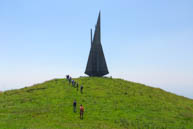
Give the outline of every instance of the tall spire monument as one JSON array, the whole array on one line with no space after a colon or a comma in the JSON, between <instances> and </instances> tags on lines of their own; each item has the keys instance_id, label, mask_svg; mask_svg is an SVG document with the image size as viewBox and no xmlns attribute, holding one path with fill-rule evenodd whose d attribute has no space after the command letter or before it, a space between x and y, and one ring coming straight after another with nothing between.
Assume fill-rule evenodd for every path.
<instances>
[{"instance_id":1,"label":"tall spire monument","mask_svg":"<svg viewBox=\"0 0 193 129\"><path fill-rule=\"evenodd\" d=\"M95 31L93 40L92 38L92 29L91 32L91 47L89 55L87 64L86 68L85 73L86 74L90 76L94 76L101 77L109 73L108 70L107 65L105 59L105 58L102 47L101 42L100 24L100 15L101 13L99 12L97 23L96 27L95 25Z\"/></svg>"}]
</instances>

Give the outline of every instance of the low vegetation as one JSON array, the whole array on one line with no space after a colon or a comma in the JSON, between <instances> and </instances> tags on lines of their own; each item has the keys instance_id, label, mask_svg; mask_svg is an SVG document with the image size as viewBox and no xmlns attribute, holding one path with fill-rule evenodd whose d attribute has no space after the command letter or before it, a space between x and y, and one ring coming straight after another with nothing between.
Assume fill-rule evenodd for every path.
<instances>
[{"instance_id":1,"label":"low vegetation","mask_svg":"<svg viewBox=\"0 0 193 129\"><path fill-rule=\"evenodd\" d=\"M193 129L193 100L167 92L158 88L149 87L142 84L135 83L118 79L104 78L90 77L92 78L85 77L77 78L75 80L84 86L83 95L75 88L70 85L66 79L56 79L45 82L41 84L37 84L33 86L24 88L17 90L12 90L0 93L0 129L77 129L75 128L84 129ZM75 113L73 111L73 102L75 98L77 102L77 110L82 103L85 109L84 119L80 121L79 112Z\"/></svg>"}]
</instances>

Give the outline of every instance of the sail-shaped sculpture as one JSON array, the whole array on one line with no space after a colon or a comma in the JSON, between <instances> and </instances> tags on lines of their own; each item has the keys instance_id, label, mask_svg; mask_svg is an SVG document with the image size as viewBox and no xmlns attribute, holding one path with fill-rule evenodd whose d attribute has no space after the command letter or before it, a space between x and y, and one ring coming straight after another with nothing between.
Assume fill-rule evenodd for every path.
<instances>
[{"instance_id":1,"label":"sail-shaped sculpture","mask_svg":"<svg viewBox=\"0 0 193 129\"><path fill-rule=\"evenodd\" d=\"M101 42L100 24L100 11L99 14L97 22L97 25L95 27L94 39L92 41L92 29L91 32L91 46L90 53L89 55L87 64L85 74L89 75L90 76L96 76L101 77L109 73L108 70L107 65L105 59L105 58L102 47Z\"/></svg>"}]
</instances>

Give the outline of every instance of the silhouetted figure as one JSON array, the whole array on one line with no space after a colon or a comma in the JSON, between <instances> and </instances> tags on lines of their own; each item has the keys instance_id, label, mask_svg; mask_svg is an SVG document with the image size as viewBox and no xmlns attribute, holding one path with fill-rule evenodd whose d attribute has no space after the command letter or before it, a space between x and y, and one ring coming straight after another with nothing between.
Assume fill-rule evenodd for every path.
<instances>
[{"instance_id":1,"label":"silhouetted figure","mask_svg":"<svg viewBox=\"0 0 193 129\"><path fill-rule=\"evenodd\" d=\"M83 119L84 109L84 108L81 103L80 108L80 119Z\"/></svg>"},{"instance_id":2,"label":"silhouetted figure","mask_svg":"<svg viewBox=\"0 0 193 129\"><path fill-rule=\"evenodd\" d=\"M73 87L77 86L76 85L76 81L74 81L74 83Z\"/></svg>"},{"instance_id":3,"label":"silhouetted figure","mask_svg":"<svg viewBox=\"0 0 193 129\"><path fill-rule=\"evenodd\" d=\"M69 80L69 75L66 75L66 79Z\"/></svg>"},{"instance_id":4,"label":"silhouetted figure","mask_svg":"<svg viewBox=\"0 0 193 129\"><path fill-rule=\"evenodd\" d=\"M74 80L72 80L72 86L74 86Z\"/></svg>"},{"instance_id":5,"label":"silhouetted figure","mask_svg":"<svg viewBox=\"0 0 193 129\"><path fill-rule=\"evenodd\" d=\"M81 95L83 92L83 85L81 85L80 89Z\"/></svg>"},{"instance_id":6,"label":"silhouetted figure","mask_svg":"<svg viewBox=\"0 0 193 129\"><path fill-rule=\"evenodd\" d=\"M76 100L74 100L73 105L73 111L76 112L76 103L77 105Z\"/></svg>"}]
</instances>

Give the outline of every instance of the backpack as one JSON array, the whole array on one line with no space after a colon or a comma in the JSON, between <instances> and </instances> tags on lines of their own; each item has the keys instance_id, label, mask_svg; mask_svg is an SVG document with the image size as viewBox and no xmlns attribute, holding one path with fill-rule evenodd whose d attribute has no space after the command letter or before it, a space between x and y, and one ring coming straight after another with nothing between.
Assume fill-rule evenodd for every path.
<instances>
[{"instance_id":1,"label":"backpack","mask_svg":"<svg viewBox=\"0 0 193 129\"><path fill-rule=\"evenodd\" d=\"M84 109L82 105L80 108L81 113L82 112L84 112Z\"/></svg>"}]
</instances>

